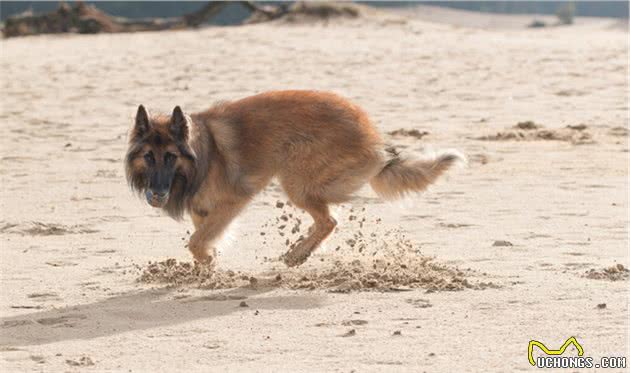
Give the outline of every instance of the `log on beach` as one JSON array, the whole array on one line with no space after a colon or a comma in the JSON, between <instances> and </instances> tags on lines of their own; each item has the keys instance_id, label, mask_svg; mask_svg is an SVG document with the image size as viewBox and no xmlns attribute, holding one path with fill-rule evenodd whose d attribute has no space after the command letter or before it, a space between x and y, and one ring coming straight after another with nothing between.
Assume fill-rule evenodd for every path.
<instances>
[{"instance_id":1,"label":"log on beach","mask_svg":"<svg viewBox=\"0 0 630 373\"><path fill-rule=\"evenodd\" d=\"M61 3L57 9L51 12L39 15L25 14L7 18L3 32L5 37L11 37L44 34L69 33L79 33L86 34L152 31L175 30L198 27L216 15L225 6L227 2L209 2L197 11L175 18L149 18L137 20L112 16L100 10L94 6L79 2L72 5Z\"/></svg>"},{"instance_id":2,"label":"log on beach","mask_svg":"<svg viewBox=\"0 0 630 373\"><path fill-rule=\"evenodd\" d=\"M198 10L179 17L165 18L154 18L132 19L112 16L94 6L79 2L70 5L62 2L56 10L48 13L37 15L25 13L11 17L6 20L3 32L4 37L12 37L45 34L70 33L80 33L85 34L154 31L179 30L199 27L216 17L228 4L240 4L249 15L240 24L249 24L284 20L291 23L297 23L313 21L327 21L334 18L357 18L360 14L360 6L350 3L308 2L285 3L277 5L267 4L261 4L250 1L229 2L225 1L213 1L206 3Z\"/></svg>"}]
</instances>

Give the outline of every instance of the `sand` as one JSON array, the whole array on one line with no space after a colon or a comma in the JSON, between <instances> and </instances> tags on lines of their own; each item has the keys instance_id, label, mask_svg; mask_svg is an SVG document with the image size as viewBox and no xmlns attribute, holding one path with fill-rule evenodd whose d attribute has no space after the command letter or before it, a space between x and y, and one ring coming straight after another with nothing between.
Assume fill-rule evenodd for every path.
<instances>
[{"instance_id":1,"label":"sand","mask_svg":"<svg viewBox=\"0 0 630 373\"><path fill-rule=\"evenodd\" d=\"M529 30L509 17L470 14L469 24L447 11L428 16L420 11L376 12L355 19L303 24L292 22L162 33L46 36L1 40L1 229L0 366L3 371L346 371L419 371L498 372L528 370L527 344L533 338L552 348L574 335L588 356L628 356L628 178L627 33L613 20L579 19L575 26ZM128 130L139 102L153 111L170 112L176 104L188 111L202 110L217 100L234 99L267 90L291 88L333 90L364 106L388 143L405 153L418 155L452 147L468 155L469 166L455 170L424 194L387 204L366 187L352 202L336 208L339 229L302 267L287 270L277 258L307 229L311 219L289 205L276 182L258 196L221 241L217 273L193 266L185 245L193 227L188 219L178 224L133 196L125 183L122 163Z\"/></svg>"}]
</instances>

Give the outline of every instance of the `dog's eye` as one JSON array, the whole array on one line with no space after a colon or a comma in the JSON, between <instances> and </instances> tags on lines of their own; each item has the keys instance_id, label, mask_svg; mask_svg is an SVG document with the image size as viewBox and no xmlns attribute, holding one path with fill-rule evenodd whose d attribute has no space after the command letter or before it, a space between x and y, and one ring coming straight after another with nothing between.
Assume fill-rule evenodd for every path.
<instances>
[{"instance_id":1,"label":"dog's eye","mask_svg":"<svg viewBox=\"0 0 630 373\"><path fill-rule=\"evenodd\" d=\"M169 152L166 152L164 156L164 162L165 164L169 164L175 161L176 157L178 157L174 154Z\"/></svg>"},{"instance_id":2,"label":"dog's eye","mask_svg":"<svg viewBox=\"0 0 630 373\"><path fill-rule=\"evenodd\" d=\"M144 158L147 163L147 164L152 165L155 163L155 159L153 153L150 151L144 155Z\"/></svg>"}]
</instances>

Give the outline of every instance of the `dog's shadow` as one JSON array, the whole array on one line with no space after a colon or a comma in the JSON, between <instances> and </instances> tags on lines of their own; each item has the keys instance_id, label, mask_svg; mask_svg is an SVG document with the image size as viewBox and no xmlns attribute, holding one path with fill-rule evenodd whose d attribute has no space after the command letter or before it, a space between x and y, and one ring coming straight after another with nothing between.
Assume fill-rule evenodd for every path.
<instances>
[{"instance_id":1,"label":"dog's shadow","mask_svg":"<svg viewBox=\"0 0 630 373\"><path fill-rule=\"evenodd\" d=\"M76 339L84 340L122 333L178 324L196 320L214 318L237 312L255 312L257 310L292 309L307 309L319 307L322 299L317 295L267 296L252 297L268 291L240 288L221 292L212 291L205 296L178 298L173 289L157 289L134 292L105 299L97 302L0 319L0 346L7 347L37 345ZM246 298L247 305L241 303Z\"/></svg>"}]
</instances>

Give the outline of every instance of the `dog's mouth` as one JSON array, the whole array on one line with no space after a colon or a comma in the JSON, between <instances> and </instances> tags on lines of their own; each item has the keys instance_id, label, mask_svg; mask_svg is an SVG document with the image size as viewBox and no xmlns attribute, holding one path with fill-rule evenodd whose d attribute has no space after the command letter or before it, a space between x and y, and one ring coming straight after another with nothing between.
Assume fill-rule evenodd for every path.
<instances>
[{"instance_id":1,"label":"dog's mouth","mask_svg":"<svg viewBox=\"0 0 630 373\"><path fill-rule=\"evenodd\" d=\"M149 205L156 208L160 208L165 206L168 201L169 194L168 193L164 194L153 193L152 191L147 191L146 194L147 201Z\"/></svg>"}]
</instances>

